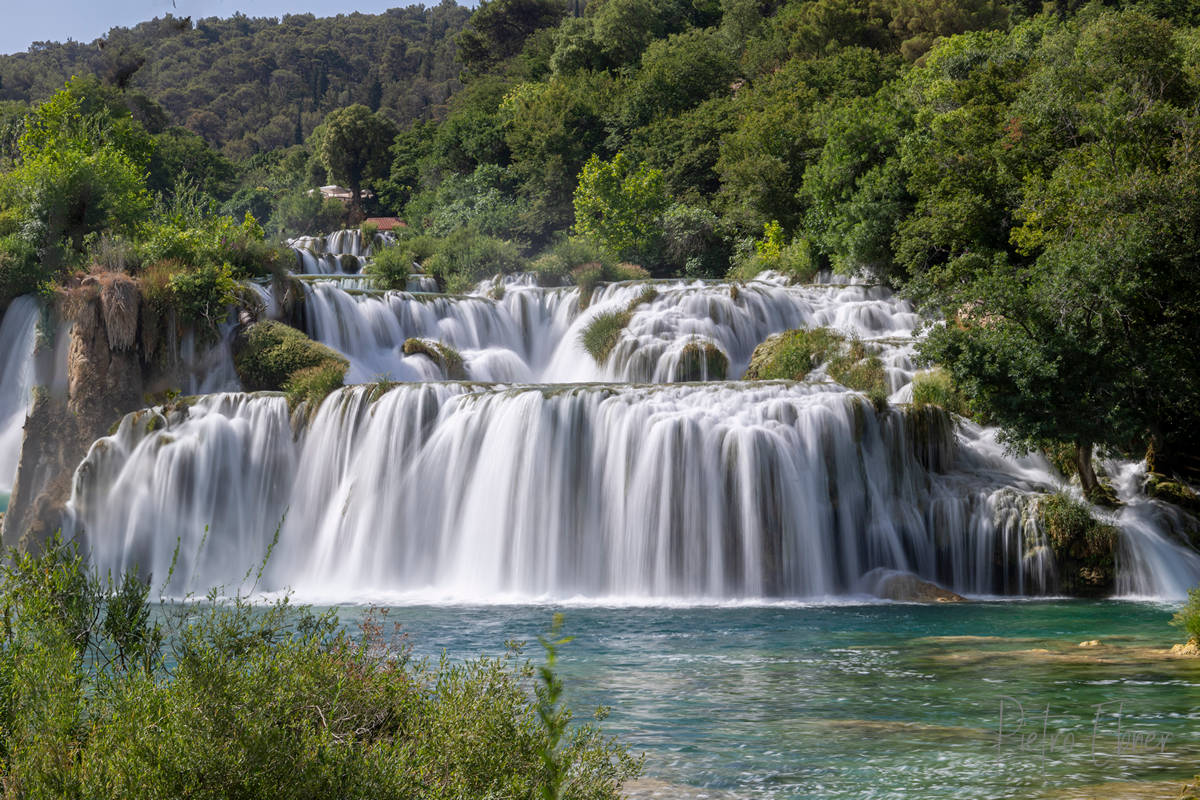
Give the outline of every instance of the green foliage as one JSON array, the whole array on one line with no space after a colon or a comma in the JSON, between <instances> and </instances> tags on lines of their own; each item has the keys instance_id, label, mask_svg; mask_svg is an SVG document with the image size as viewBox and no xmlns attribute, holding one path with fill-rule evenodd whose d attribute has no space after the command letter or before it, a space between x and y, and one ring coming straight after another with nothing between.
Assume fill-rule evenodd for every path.
<instances>
[{"instance_id":1,"label":"green foliage","mask_svg":"<svg viewBox=\"0 0 1200 800\"><path fill-rule=\"evenodd\" d=\"M660 171L631 163L619 152L612 160L606 162L594 156L584 165L575 194L574 203L576 220L574 230L578 236L591 239L615 257L654 263L660 246L661 216L668 206Z\"/></svg>"},{"instance_id":2,"label":"green foliage","mask_svg":"<svg viewBox=\"0 0 1200 800\"><path fill-rule=\"evenodd\" d=\"M423 265L428 273L435 275L448 292L459 293L467 291L483 279L499 274L507 274L522 271L527 264L515 244L478 233L465 227L456 231L438 242L434 253Z\"/></svg>"},{"instance_id":3,"label":"green foliage","mask_svg":"<svg viewBox=\"0 0 1200 800\"><path fill-rule=\"evenodd\" d=\"M744 380L803 380L811 370L819 366L835 354L839 353L845 341L840 334L827 328L790 330L770 337L754 349Z\"/></svg>"},{"instance_id":4,"label":"green foliage","mask_svg":"<svg viewBox=\"0 0 1200 800\"><path fill-rule=\"evenodd\" d=\"M298 372L314 368L340 369L343 377L349 364L345 359L326 346L312 340L296 329L275 321L265 320L252 325L244 335L244 340L235 353L235 365L239 376L247 391L270 390L283 390Z\"/></svg>"},{"instance_id":5,"label":"green foliage","mask_svg":"<svg viewBox=\"0 0 1200 800\"><path fill-rule=\"evenodd\" d=\"M341 228L346 216L346 207L340 200L323 198L320 193L307 189L297 189L286 193L274 204L269 223L273 232L278 235L322 235L330 231Z\"/></svg>"},{"instance_id":6,"label":"green foliage","mask_svg":"<svg viewBox=\"0 0 1200 800\"><path fill-rule=\"evenodd\" d=\"M291 373L282 387L287 396L289 407L295 409L303 403L308 403L309 410L314 413L328 395L343 387L346 370L345 364L327 360L315 366L298 369Z\"/></svg>"},{"instance_id":7,"label":"green foliage","mask_svg":"<svg viewBox=\"0 0 1200 800\"><path fill-rule=\"evenodd\" d=\"M227 263L209 263L184 271L180 271L171 276L168 283L172 304L184 322L196 323L205 322L210 329L214 329L223 320L229 308L235 302L238 285L233 276L233 268Z\"/></svg>"},{"instance_id":8,"label":"green foliage","mask_svg":"<svg viewBox=\"0 0 1200 800\"><path fill-rule=\"evenodd\" d=\"M603 366L620 339L620 335L632 318L632 312L624 310L597 313L580 334L580 342L585 351L589 353L598 366Z\"/></svg>"},{"instance_id":9,"label":"green foliage","mask_svg":"<svg viewBox=\"0 0 1200 800\"><path fill-rule=\"evenodd\" d=\"M47 272L39 261L33 245L18 235L8 234L0 238L0 308L5 308L16 297L37 292L44 283L52 279L53 274Z\"/></svg>"},{"instance_id":10,"label":"green foliage","mask_svg":"<svg viewBox=\"0 0 1200 800\"><path fill-rule=\"evenodd\" d=\"M1171 624L1182 629L1191 644L1200 645L1200 587L1189 590L1187 601L1179 611L1172 617Z\"/></svg>"},{"instance_id":11,"label":"green foliage","mask_svg":"<svg viewBox=\"0 0 1200 800\"><path fill-rule=\"evenodd\" d=\"M616 800L622 783L638 774L641 763L592 725L572 724L556 668L558 649L568 642L552 628L538 686L528 690L535 669L514 650L495 660L417 662L385 632L380 615L371 615L356 638L330 613L318 614L283 600L263 607L238 596L172 604L157 611L148 605L149 584L129 574L114 586L89 573L74 546L53 542L42 556L16 555L3 561L0 588L5 624L0 634L0 775L6 795L158 798L181 797L303 798L332 796L392 798L553 797L565 800Z\"/></svg>"},{"instance_id":12,"label":"green foliage","mask_svg":"<svg viewBox=\"0 0 1200 800\"><path fill-rule=\"evenodd\" d=\"M560 285L576 274L582 267L587 275L596 274L594 281L602 280L604 275L613 273L616 267L600 248L590 241L576 237L563 238L554 244L533 261L530 266L531 270L537 274L541 285Z\"/></svg>"},{"instance_id":13,"label":"green foliage","mask_svg":"<svg viewBox=\"0 0 1200 800\"><path fill-rule=\"evenodd\" d=\"M970 409L966 400L954 385L953 380L949 373L939 367L917 373L912 379L912 406L918 409L932 405L962 416L970 416Z\"/></svg>"},{"instance_id":14,"label":"green foliage","mask_svg":"<svg viewBox=\"0 0 1200 800\"><path fill-rule=\"evenodd\" d=\"M556 26L567 11L563 0L483 0L471 17L467 28L457 36L458 56L469 70L481 72L495 64L518 54L531 34L540 29Z\"/></svg>"},{"instance_id":15,"label":"green foliage","mask_svg":"<svg viewBox=\"0 0 1200 800\"><path fill-rule=\"evenodd\" d=\"M827 366L827 374L834 380L845 387L865 393L877 410L881 410L887 407L889 394L886 371L880 358L867 352L860 341L852 340L837 354L830 359Z\"/></svg>"},{"instance_id":16,"label":"green foliage","mask_svg":"<svg viewBox=\"0 0 1200 800\"><path fill-rule=\"evenodd\" d=\"M364 269L365 273L375 278L376 285L383 289L404 290L415 259L413 248L406 242L401 244L381 248L374 255Z\"/></svg>"},{"instance_id":17,"label":"green foliage","mask_svg":"<svg viewBox=\"0 0 1200 800\"><path fill-rule=\"evenodd\" d=\"M387 178L389 172L390 158L389 148L397 132L392 122L385 117L360 104L356 104L331 112L313 135L315 153L333 180L344 183L351 191L351 206L357 206L361 203L360 194L364 186L374 180Z\"/></svg>"},{"instance_id":18,"label":"green foliage","mask_svg":"<svg viewBox=\"0 0 1200 800\"><path fill-rule=\"evenodd\" d=\"M1061 589L1072 595L1102 594L1111 591L1115 577L1115 555L1119 531L1114 526L1097 521L1088 508L1061 493L1040 497L1036 507L1038 527L1047 540L1054 556Z\"/></svg>"},{"instance_id":19,"label":"green foliage","mask_svg":"<svg viewBox=\"0 0 1200 800\"><path fill-rule=\"evenodd\" d=\"M787 277L794 283L811 282L817 271L817 267L809 240L798 236L786 242L780 222L772 221L764 227L763 238L753 241L753 252L744 249L736 254L728 276L738 280L750 280L763 271L775 271Z\"/></svg>"}]
</instances>

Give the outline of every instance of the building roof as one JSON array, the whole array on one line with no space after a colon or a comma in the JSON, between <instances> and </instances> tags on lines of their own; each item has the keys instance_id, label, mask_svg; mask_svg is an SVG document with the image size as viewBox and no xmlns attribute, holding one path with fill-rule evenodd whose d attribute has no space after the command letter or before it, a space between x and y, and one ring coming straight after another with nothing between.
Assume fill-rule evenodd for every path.
<instances>
[{"instance_id":1,"label":"building roof","mask_svg":"<svg viewBox=\"0 0 1200 800\"><path fill-rule=\"evenodd\" d=\"M389 231L399 227L406 227L406 223L398 217L374 217L364 220L364 224L369 223L375 225L377 229L382 232Z\"/></svg>"}]
</instances>

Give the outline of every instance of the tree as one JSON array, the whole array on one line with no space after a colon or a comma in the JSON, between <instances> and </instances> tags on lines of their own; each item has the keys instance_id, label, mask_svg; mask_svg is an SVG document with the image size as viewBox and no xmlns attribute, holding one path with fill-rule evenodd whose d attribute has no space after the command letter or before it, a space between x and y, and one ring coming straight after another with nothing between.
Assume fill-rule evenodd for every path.
<instances>
[{"instance_id":1,"label":"tree","mask_svg":"<svg viewBox=\"0 0 1200 800\"><path fill-rule=\"evenodd\" d=\"M365 106L356 104L330 113L321 125L320 131L314 133L316 153L332 180L343 182L351 192L351 208L361 209L361 194L365 182L387 178L390 165L389 148L396 134L395 126L388 120Z\"/></svg>"},{"instance_id":2,"label":"tree","mask_svg":"<svg viewBox=\"0 0 1200 800\"><path fill-rule=\"evenodd\" d=\"M577 234L593 241L618 258L631 259L643 264L656 262L661 235L661 217L668 204L661 172L640 164L634 165L619 152L611 161L603 161L595 155L584 165L574 197L575 229Z\"/></svg>"},{"instance_id":3,"label":"tree","mask_svg":"<svg viewBox=\"0 0 1200 800\"><path fill-rule=\"evenodd\" d=\"M541 29L557 26L567 12L564 0L483 0L471 17L468 27L459 34L457 41L459 58L468 69L480 72L499 62L516 55L532 33Z\"/></svg>"}]
</instances>

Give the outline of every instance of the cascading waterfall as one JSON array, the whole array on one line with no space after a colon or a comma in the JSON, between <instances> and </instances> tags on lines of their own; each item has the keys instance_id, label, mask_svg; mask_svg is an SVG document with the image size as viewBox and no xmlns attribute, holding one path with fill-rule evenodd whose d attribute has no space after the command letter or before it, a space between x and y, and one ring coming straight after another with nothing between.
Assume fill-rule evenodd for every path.
<instances>
[{"instance_id":1,"label":"cascading waterfall","mask_svg":"<svg viewBox=\"0 0 1200 800\"><path fill-rule=\"evenodd\" d=\"M663 387L474 387L464 384L399 385L376 399L374 387L349 388L332 397L294 439L285 402L276 396L211 396L169 420L149 413L127 417L115 436L98 441L77 475L71 510L99 569L117 572L134 566L164 577L176 549L168 530L181 536L172 593L236 585L280 527L280 538L260 589L292 588L304 598L404 596L417 599L484 600L506 597L678 598L688 600L802 598L850 592L861 575L876 567L909 570L967 593L1017 593L1038 589L1046 577L1024 561L1023 497L1053 480L1044 464L1006 460L979 429L923 440L900 409L878 415L861 397L829 384L699 384ZM938 472L921 448L933 448L932 462L954 465L954 471Z\"/></svg>"},{"instance_id":2,"label":"cascading waterfall","mask_svg":"<svg viewBox=\"0 0 1200 800\"><path fill-rule=\"evenodd\" d=\"M41 313L40 306L35 298L26 296L15 299L4 314L0 327L0 512L5 510L14 484L20 453L25 418L31 402L34 382L34 352L37 328Z\"/></svg>"},{"instance_id":3,"label":"cascading waterfall","mask_svg":"<svg viewBox=\"0 0 1200 800\"><path fill-rule=\"evenodd\" d=\"M346 355L352 362L351 383L381 377L400 381L429 380L428 365L420 369L400 348L409 337L440 340L460 351L469 378L482 381L572 383L588 382L665 383L678 380L681 349L691 342L710 342L729 358L729 377L741 376L756 345L771 334L793 328L827 326L878 344L895 390L912 380L910 337L920 320L907 301L895 298L883 287L854 285L791 287L756 281L741 286L677 281L656 283L656 298L636 306L619 342L603 365L598 365L579 343L584 329L599 315L631 306L645 289L645 284L614 284L598 288L586 310L579 311L579 289L572 287L549 289L512 282L499 301L483 296L433 298L406 293L352 294L329 282L309 285L306 305L309 335Z\"/></svg>"},{"instance_id":4,"label":"cascading waterfall","mask_svg":"<svg viewBox=\"0 0 1200 800\"><path fill-rule=\"evenodd\" d=\"M377 247L395 244L396 238L392 232L377 232L371 242L365 242L359 229L344 229L322 236L302 236L289 240L288 244L297 255L297 273L307 275L321 275L333 278L345 278L352 275L351 283L343 288L369 288L372 283L369 277L362 274ZM414 272L410 275L406 290L416 292L438 292L437 281L425 274L414 263Z\"/></svg>"},{"instance_id":5,"label":"cascading waterfall","mask_svg":"<svg viewBox=\"0 0 1200 800\"><path fill-rule=\"evenodd\" d=\"M471 296L347 291L330 281L307 282L303 316L309 335L349 357L348 382L400 381L349 388L331 396L312 417L293 415L282 396L212 395L185 408L129 415L115 435L98 441L76 474L68 525L86 544L100 570L142 569L164 579L175 557L171 594L238 586L278 531L279 541L258 589L294 588L304 598L484 601L548 598L709 601L813 598L861 591L863 576L875 569L910 571L965 594L1023 594L1053 591L1056 570L1030 507L1039 494L1065 488L1061 477L1040 457L1013 458L997 441L995 431L934 412L893 407L881 412L816 369L804 383L679 382L681 353L690 342L705 342L728 358L730 378L742 374L755 346L773 332L824 325L859 338L886 366L893 404L911 400L914 333L921 322L908 303L880 287L853 284L790 286L768 278L743 284L674 281L600 286L582 311L577 287L540 288L524 277L484 286ZM1173 598L1200 579L1200 555L1171 534L1162 504L1139 497L1134 466L1111 465L1127 504L1116 521L1122 528L1119 588L1124 593ZM614 349L600 365L582 348L582 333L598 314L630 312ZM447 383L441 366L421 352L403 353L410 337L444 343L460 352L471 383Z\"/></svg>"}]
</instances>

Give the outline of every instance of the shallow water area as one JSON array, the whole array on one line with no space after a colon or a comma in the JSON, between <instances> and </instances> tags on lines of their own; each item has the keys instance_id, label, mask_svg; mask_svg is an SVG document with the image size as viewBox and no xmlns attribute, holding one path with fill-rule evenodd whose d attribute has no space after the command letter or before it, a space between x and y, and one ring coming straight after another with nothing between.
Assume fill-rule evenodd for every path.
<instances>
[{"instance_id":1,"label":"shallow water area","mask_svg":"<svg viewBox=\"0 0 1200 800\"><path fill-rule=\"evenodd\" d=\"M626 789L630 798L926 798L1175 797L1200 766L1200 659L1171 658L1165 652L1174 639L1168 606L1122 601L1022 601L930 606L898 604L669 607L565 607L567 633L578 637L563 649L561 665L577 720L586 719L597 704L612 707L603 728L646 756L645 777ZM418 657L498 655L506 639L534 643L557 607L548 605L403 606L387 608L387 624L398 623ZM364 606L342 606L339 618L352 628L369 612ZM525 654L538 660L535 644Z\"/></svg>"}]
</instances>

